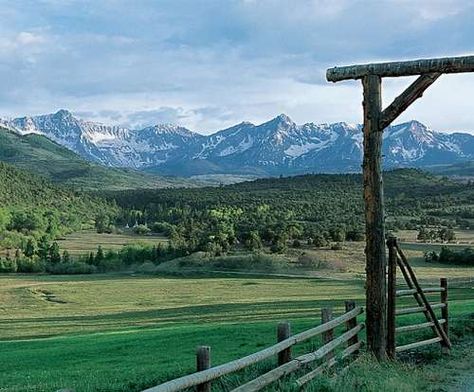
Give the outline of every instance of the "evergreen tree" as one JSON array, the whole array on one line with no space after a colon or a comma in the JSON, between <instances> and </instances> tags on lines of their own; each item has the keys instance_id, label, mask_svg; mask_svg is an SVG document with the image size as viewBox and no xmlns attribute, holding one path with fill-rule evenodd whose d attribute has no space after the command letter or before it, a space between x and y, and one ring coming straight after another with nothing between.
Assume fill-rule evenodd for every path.
<instances>
[{"instance_id":1,"label":"evergreen tree","mask_svg":"<svg viewBox=\"0 0 474 392\"><path fill-rule=\"evenodd\" d=\"M66 250L64 250L62 257L62 262L64 263L68 263L72 260L71 259L69 252Z\"/></svg>"},{"instance_id":2,"label":"evergreen tree","mask_svg":"<svg viewBox=\"0 0 474 392\"><path fill-rule=\"evenodd\" d=\"M57 264L61 262L61 257L59 245L58 246L57 242L53 242L49 249L49 261L53 264Z\"/></svg>"},{"instance_id":3,"label":"evergreen tree","mask_svg":"<svg viewBox=\"0 0 474 392\"><path fill-rule=\"evenodd\" d=\"M100 264L105 258L104 252L102 246L100 245L99 244L95 258L95 264Z\"/></svg>"},{"instance_id":4,"label":"evergreen tree","mask_svg":"<svg viewBox=\"0 0 474 392\"><path fill-rule=\"evenodd\" d=\"M46 261L44 262L48 261L50 244L47 236L42 236L39 241L38 246L37 254L41 260Z\"/></svg>"},{"instance_id":5,"label":"evergreen tree","mask_svg":"<svg viewBox=\"0 0 474 392\"><path fill-rule=\"evenodd\" d=\"M95 264L95 260L93 252L90 252L87 261L88 264L93 265Z\"/></svg>"},{"instance_id":6,"label":"evergreen tree","mask_svg":"<svg viewBox=\"0 0 474 392\"><path fill-rule=\"evenodd\" d=\"M32 239L30 237L27 242L24 251L24 255L29 258L33 257L36 251L35 246L35 245Z\"/></svg>"}]
</instances>

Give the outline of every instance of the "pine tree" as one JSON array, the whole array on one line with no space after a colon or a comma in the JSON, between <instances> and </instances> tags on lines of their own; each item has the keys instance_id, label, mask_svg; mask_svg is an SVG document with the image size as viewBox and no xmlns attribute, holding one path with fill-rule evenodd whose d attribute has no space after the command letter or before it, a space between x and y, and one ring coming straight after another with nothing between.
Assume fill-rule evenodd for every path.
<instances>
[{"instance_id":1,"label":"pine tree","mask_svg":"<svg viewBox=\"0 0 474 392\"><path fill-rule=\"evenodd\" d=\"M93 252L90 252L89 255L87 262L88 264L93 265L94 265L95 261L94 255Z\"/></svg>"},{"instance_id":2,"label":"pine tree","mask_svg":"<svg viewBox=\"0 0 474 392\"><path fill-rule=\"evenodd\" d=\"M53 242L49 249L49 261L53 264L57 264L61 262L61 258L59 244L58 246L57 242Z\"/></svg>"},{"instance_id":3,"label":"pine tree","mask_svg":"<svg viewBox=\"0 0 474 392\"><path fill-rule=\"evenodd\" d=\"M100 264L105 258L104 252L101 245L99 245L97 251L95 258L95 264Z\"/></svg>"},{"instance_id":4,"label":"pine tree","mask_svg":"<svg viewBox=\"0 0 474 392\"><path fill-rule=\"evenodd\" d=\"M41 260L45 261L49 261L48 259L49 255L49 251L50 245L47 236L42 236L39 241L38 246L37 254Z\"/></svg>"},{"instance_id":5,"label":"pine tree","mask_svg":"<svg viewBox=\"0 0 474 392\"><path fill-rule=\"evenodd\" d=\"M71 260L69 252L66 250L64 250L62 257L62 262L65 263L69 263Z\"/></svg>"},{"instance_id":6,"label":"pine tree","mask_svg":"<svg viewBox=\"0 0 474 392\"><path fill-rule=\"evenodd\" d=\"M29 258L33 257L36 251L35 246L35 245L32 239L28 239L27 243L24 250L24 255Z\"/></svg>"}]
</instances>

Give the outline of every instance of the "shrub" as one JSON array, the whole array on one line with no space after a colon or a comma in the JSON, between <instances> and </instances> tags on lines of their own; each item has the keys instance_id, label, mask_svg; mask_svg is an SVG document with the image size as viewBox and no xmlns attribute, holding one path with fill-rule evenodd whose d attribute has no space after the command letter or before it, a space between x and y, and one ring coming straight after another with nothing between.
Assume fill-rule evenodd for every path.
<instances>
[{"instance_id":1,"label":"shrub","mask_svg":"<svg viewBox=\"0 0 474 392\"><path fill-rule=\"evenodd\" d=\"M16 260L8 259L0 259L0 273L10 273L17 272L17 264Z\"/></svg>"},{"instance_id":2,"label":"shrub","mask_svg":"<svg viewBox=\"0 0 474 392\"><path fill-rule=\"evenodd\" d=\"M150 233L151 231L151 229L146 226L141 224L137 226L133 229L136 234L141 235L145 235Z\"/></svg>"},{"instance_id":3,"label":"shrub","mask_svg":"<svg viewBox=\"0 0 474 392\"><path fill-rule=\"evenodd\" d=\"M45 263L37 258L32 258L22 257L17 260L18 270L18 272L27 273L37 273L44 272L45 270Z\"/></svg>"},{"instance_id":4,"label":"shrub","mask_svg":"<svg viewBox=\"0 0 474 392\"><path fill-rule=\"evenodd\" d=\"M90 274L96 272L96 267L79 261L74 261L67 263L61 263L53 265L49 263L46 270L52 274Z\"/></svg>"}]
</instances>

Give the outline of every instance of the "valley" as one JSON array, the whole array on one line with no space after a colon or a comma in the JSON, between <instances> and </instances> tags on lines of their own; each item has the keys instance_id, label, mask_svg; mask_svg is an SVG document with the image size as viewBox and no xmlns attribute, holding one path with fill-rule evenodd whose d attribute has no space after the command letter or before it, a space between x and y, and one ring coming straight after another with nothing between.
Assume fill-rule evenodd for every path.
<instances>
[{"instance_id":1,"label":"valley","mask_svg":"<svg viewBox=\"0 0 474 392\"><path fill-rule=\"evenodd\" d=\"M215 365L252 353L274 342L274 326L281 320L291 320L293 331L302 331L318 323L320 308L331 305L336 313L342 312L344 300L353 299L363 306L365 270L362 182L361 174L327 174L257 179L242 176L243 182L218 186L201 186L223 181L223 177L206 175L193 179L175 179L166 187L141 186L129 179L115 181L108 173L122 170L90 163L40 135L11 135L10 149L21 148L15 158L0 164L0 266L1 360L0 383L1 391L53 391L68 387L78 391L139 391L193 370L196 345L211 344ZM469 181L454 181L416 169L404 169L385 172L387 230L398 237L423 285L437 285L441 276L450 280L450 309L453 326L461 325L474 306L473 270L470 250L474 241L473 186ZM422 376L408 382L407 391L432 383L443 359L436 357L432 374L427 366ZM60 163L62 158L72 166L89 165L97 171L97 181L68 175L77 172ZM237 374L224 380L217 390L227 390L251 376L252 372ZM44 163L27 158L48 152ZM32 152L31 136L42 147ZM418 322L415 315L402 320L407 324ZM132 170L132 176L144 175ZM191 181L191 187L181 187Z\"/></svg>"}]
</instances>

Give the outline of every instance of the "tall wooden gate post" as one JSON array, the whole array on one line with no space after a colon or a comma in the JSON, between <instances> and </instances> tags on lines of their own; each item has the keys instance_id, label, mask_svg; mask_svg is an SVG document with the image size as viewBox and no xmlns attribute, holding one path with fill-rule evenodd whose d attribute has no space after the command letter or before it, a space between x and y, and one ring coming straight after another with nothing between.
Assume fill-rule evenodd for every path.
<instances>
[{"instance_id":1,"label":"tall wooden gate post","mask_svg":"<svg viewBox=\"0 0 474 392\"><path fill-rule=\"evenodd\" d=\"M381 89L381 77L374 75L368 75L363 78L364 98L363 104L364 110L364 152L363 169L364 189L366 232L366 310L367 342L369 349L377 358L381 359L385 356L386 344L386 295L385 272L386 268L383 195L381 159L382 138L383 134L379 124L382 110Z\"/></svg>"},{"instance_id":2,"label":"tall wooden gate post","mask_svg":"<svg viewBox=\"0 0 474 392\"><path fill-rule=\"evenodd\" d=\"M414 102L423 95L424 91L438 79L443 73L455 73L474 72L474 56L464 56L433 59L424 59L400 62L376 63L331 68L327 70L326 77L329 82L337 82L345 80L362 80L364 92L364 156L363 167L366 231L366 286L367 314L366 319L368 348L379 359L385 358L386 342L386 287L385 274L386 264L384 230L383 189L382 185L381 162L382 132L387 127L404 111ZM417 79L389 105L382 112L381 93L381 77L401 77L419 75Z\"/></svg>"}]
</instances>

